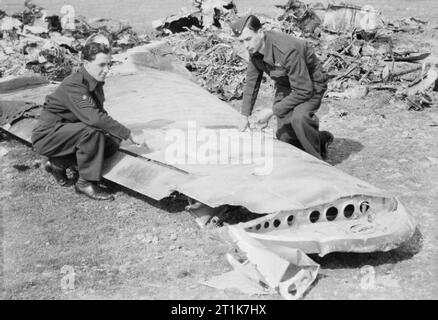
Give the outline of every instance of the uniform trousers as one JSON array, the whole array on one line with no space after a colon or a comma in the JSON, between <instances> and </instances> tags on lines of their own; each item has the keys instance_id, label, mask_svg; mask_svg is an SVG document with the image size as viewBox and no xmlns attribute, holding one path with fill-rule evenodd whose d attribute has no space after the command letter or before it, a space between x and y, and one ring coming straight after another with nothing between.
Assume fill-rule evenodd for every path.
<instances>
[{"instance_id":1,"label":"uniform trousers","mask_svg":"<svg viewBox=\"0 0 438 320\"><path fill-rule=\"evenodd\" d=\"M320 107L324 92L315 94L308 100L291 108L291 109L286 115L281 117L277 116L277 127L276 138L282 141L291 144L320 159L321 159L321 143L319 131L319 120L315 113ZM277 86L273 107L274 115L276 112L276 105L288 95L290 94L290 88L286 88Z\"/></svg>"},{"instance_id":2,"label":"uniform trousers","mask_svg":"<svg viewBox=\"0 0 438 320\"><path fill-rule=\"evenodd\" d=\"M121 141L107 134L103 131L97 128L91 127L81 122L70 123L68 122L59 122L52 126L42 126L33 132L32 139L34 149L40 154L65 167L67 167L75 162L77 165L80 177L88 181L100 181L102 174L104 159L112 155L118 150Z\"/></svg>"}]
</instances>

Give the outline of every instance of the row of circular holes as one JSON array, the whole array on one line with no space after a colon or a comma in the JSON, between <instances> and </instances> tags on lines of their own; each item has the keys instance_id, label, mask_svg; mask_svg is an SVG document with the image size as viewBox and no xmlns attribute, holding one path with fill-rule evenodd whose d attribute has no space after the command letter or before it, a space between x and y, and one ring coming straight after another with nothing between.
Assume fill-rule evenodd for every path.
<instances>
[{"instance_id":1,"label":"row of circular holes","mask_svg":"<svg viewBox=\"0 0 438 320\"><path fill-rule=\"evenodd\" d=\"M330 207L326 212L326 217L328 221L334 221L338 214L338 209L335 207ZM350 204L344 208L344 216L348 219L352 217L354 213L355 209L354 205ZM320 212L315 210L310 214L309 219L311 223L316 223L320 218ZM370 208L369 202L365 201L360 204L360 210L364 215ZM287 220L288 225L291 226L293 223L295 217L292 215L290 215ZM277 228L281 225L281 221L277 219L273 223L274 227ZM265 229L269 228L270 224L268 221L263 224ZM261 229L261 223L255 226L256 231ZM251 226L249 229L253 229Z\"/></svg>"}]
</instances>

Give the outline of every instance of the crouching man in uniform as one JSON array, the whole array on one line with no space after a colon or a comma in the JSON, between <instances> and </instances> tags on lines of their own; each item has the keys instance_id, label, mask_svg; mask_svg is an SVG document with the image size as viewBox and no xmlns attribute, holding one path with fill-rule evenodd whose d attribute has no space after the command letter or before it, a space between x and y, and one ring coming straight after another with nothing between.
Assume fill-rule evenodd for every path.
<instances>
[{"instance_id":1,"label":"crouching man in uniform","mask_svg":"<svg viewBox=\"0 0 438 320\"><path fill-rule=\"evenodd\" d=\"M103 88L104 81L109 71L111 56L110 48L101 43L89 43L84 46L82 53L84 64L79 71L65 78L55 92L47 96L39 122L32 134L32 142L35 150L40 154L49 158L45 166L46 170L52 174L60 185L67 185L68 181L66 169L76 162L79 178L75 185L75 191L96 200L113 200L113 197L97 185L101 178L104 159L112 155L117 151L122 140L129 140L134 143L130 130L109 116L102 106L105 100Z\"/></svg>"},{"instance_id":2,"label":"crouching man in uniform","mask_svg":"<svg viewBox=\"0 0 438 320\"><path fill-rule=\"evenodd\" d=\"M274 114L277 118L277 131L276 135L278 139L295 146L320 159L326 159L328 146L333 140L333 135L326 131L319 132L319 121L315 114L319 108L324 94L327 88L326 78L321 65L313 50L305 41L280 32L272 31L263 31L260 21L257 17L251 15L237 19L231 26L232 30L248 51L250 55L248 66L241 110L243 118L239 129L243 131L249 126L249 119L256 100L264 71L275 81L276 90L273 108L267 112L261 112L256 118L256 122L263 124L268 122Z\"/></svg>"}]
</instances>

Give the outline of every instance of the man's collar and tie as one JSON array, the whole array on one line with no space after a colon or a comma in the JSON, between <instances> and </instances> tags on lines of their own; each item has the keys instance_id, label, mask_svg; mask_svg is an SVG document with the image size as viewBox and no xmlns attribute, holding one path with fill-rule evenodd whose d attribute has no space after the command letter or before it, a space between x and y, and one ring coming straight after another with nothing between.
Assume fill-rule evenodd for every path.
<instances>
[{"instance_id":1,"label":"man's collar and tie","mask_svg":"<svg viewBox=\"0 0 438 320\"><path fill-rule=\"evenodd\" d=\"M104 84L104 82L100 82L98 81L93 77L89 74L84 66L82 66L80 70L80 71L83 75L83 77L88 86L89 91L91 92L95 91L95 90L98 85L103 86Z\"/></svg>"}]
</instances>

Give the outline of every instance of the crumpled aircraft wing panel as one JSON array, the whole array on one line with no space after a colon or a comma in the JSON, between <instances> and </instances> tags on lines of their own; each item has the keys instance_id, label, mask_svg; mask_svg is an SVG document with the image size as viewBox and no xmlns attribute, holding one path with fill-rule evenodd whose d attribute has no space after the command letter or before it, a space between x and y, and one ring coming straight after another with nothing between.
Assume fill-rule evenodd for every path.
<instances>
[{"instance_id":1,"label":"crumpled aircraft wing panel","mask_svg":"<svg viewBox=\"0 0 438 320\"><path fill-rule=\"evenodd\" d=\"M136 140L145 143L148 147L128 150L141 156L182 170L191 174L191 179L179 185L177 190L212 207L226 204L243 206L256 213L270 213L282 210L295 210L333 201L339 198L361 194L372 196L386 196L386 193L359 179L350 176L332 166L309 155L294 147L267 136L266 139L271 139L273 152L272 169L265 174L257 174L257 168L264 164L249 163L227 164L198 162L188 163L171 161L166 152L171 143L166 137L171 130L180 129L183 137L179 142L183 147L183 159L189 160L188 146L192 143L189 130L193 129L219 137L220 133L227 131L238 138L241 143L237 149L228 151L231 159L243 159L245 150L251 150L244 146L252 141L250 132L239 133L233 128L237 128L238 112L197 85L176 74L150 69L146 72L127 76L115 76L107 80L106 85L107 98L106 108L112 116L132 129ZM206 153L218 160L223 150L219 143L212 146L208 145ZM207 148L202 143L198 143L193 151L198 155L200 148ZM190 128L189 121L195 122L195 127Z\"/></svg>"},{"instance_id":2,"label":"crumpled aircraft wing panel","mask_svg":"<svg viewBox=\"0 0 438 320\"><path fill-rule=\"evenodd\" d=\"M141 72L131 75L119 75L108 78L105 89L107 99L105 105L110 115L130 128L136 140L145 143L140 147L124 144L116 155L106 162L104 177L114 182L158 200L178 191L212 208L228 205L243 206L253 212L268 215L242 226L253 237L279 252L291 247L300 247L306 252L325 254L336 251L368 252L378 250L390 250L409 238L415 230L415 223L412 217L397 199L361 180L350 176L338 169L268 135L265 141L272 142L272 167L265 171L259 169L270 163L251 161L225 164L175 161L168 155L169 148L181 148L183 159L190 154L188 147L194 138L189 138L189 129L202 131L215 136L228 130L243 143L236 149L231 149L229 157L240 159L254 152L247 148L254 134L250 132L240 133L235 130L239 117L236 111L192 82L176 74L147 68ZM54 89L48 86L0 96L0 100L25 100L42 103L46 94ZM27 141L36 122L34 119L23 119L4 129ZM223 151L220 144L196 145L193 150L198 155L201 149L209 154L220 156ZM181 139L172 140L172 133L181 134ZM259 161L262 157L266 162L269 157L256 156Z\"/></svg>"},{"instance_id":3,"label":"crumpled aircraft wing panel","mask_svg":"<svg viewBox=\"0 0 438 320\"><path fill-rule=\"evenodd\" d=\"M229 129L237 126L238 113L227 104L216 98L194 83L176 74L152 69L135 75L113 77L108 79L105 90L107 94L106 108L112 116L132 129L137 140L144 141L149 147L139 149L126 146L121 148L129 150L130 156L123 152L116 157L120 163L107 166L105 178L157 199L167 196L171 191L179 191L212 207L226 204L243 206L256 213L270 213L282 210L295 210L330 202L342 197L354 196L360 194L372 196L388 196L386 193L357 178L352 177L333 167L287 144L273 140L274 153L272 171L265 175L254 174L258 164L227 164L223 165L171 163L166 158L166 148L170 144L165 138L167 131L174 129L187 130L187 121L194 120L198 127L218 133L219 128ZM1 95L1 100L26 100L42 104L45 96L55 89L57 85L49 85ZM161 182L157 184L157 192L153 191L151 175L143 175L138 167L143 167L142 162L155 161L148 164L146 171L168 172L169 181L163 190ZM28 142L36 120L26 119L15 124L9 131ZM242 139L248 138L251 133L240 133ZM220 153L220 146L210 151ZM237 157L241 156L242 150L237 150ZM134 160L132 155L141 157Z\"/></svg>"},{"instance_id":4,"label":"crumpled aircraft wing panel","mask_svg":"<svg viewBox=\"0 0 438 320\"><path fill-rule=\"evenodd\" d=\"M159 128L159 120L166 120L161 128L175 128L175 124L187 125L187 121L196 121L197 126L206 127L214 127L221 126L237 128L238 122L237 113L229 105L212 95L195 83L173 73L147 68L145 72L132 75L119 75L108 78L105 87L106 100L105 107L112 116L128 126L133 126L137 131L143 129Z\"/></svg>"},{"instance_id":5,"label":"crumpled aircraft wing panel","mask_svg":"<svg viewBox=\"0 0 438 320\"><path fill-rule=\"evenodd\" d=\"M179 185L190 181L190 176L185 173L175 170L170 169L154 162L127 154L122 151L117 153L105 163L104 174L104 178L117 183L130 189L147 196L156 200L160 200L168 196L178 189Z\"/></svg>"},{"instance_id":6,"label":"crumpled aircraft wing panel","mask_svg":"<svg viewBox=\"0 0 438 320\"><path fill-rule=\"evenodd\" d=\"M57 88L58 84L51 84L20 90L16 90L6 93L0 94L0 100L7 101L24 101L31 102L36 104L43 105L46 95L52 93Z\"/></svg>"}]
</instances>

